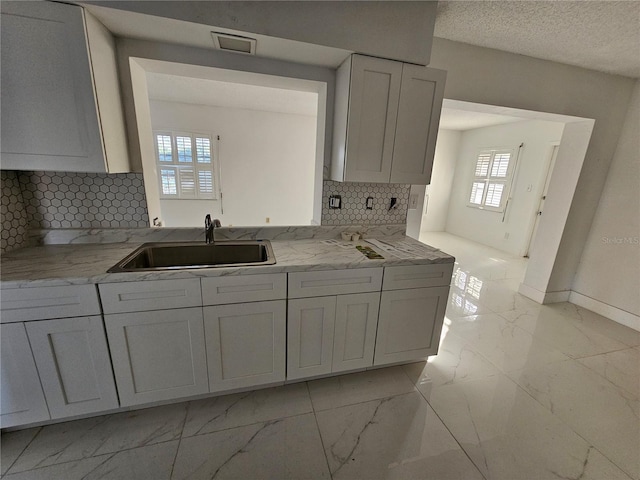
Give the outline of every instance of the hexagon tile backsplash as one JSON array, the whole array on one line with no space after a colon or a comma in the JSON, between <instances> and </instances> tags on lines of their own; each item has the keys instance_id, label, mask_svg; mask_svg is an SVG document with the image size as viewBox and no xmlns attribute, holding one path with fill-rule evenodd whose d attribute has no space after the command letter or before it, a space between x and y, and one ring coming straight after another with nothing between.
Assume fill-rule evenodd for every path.
<instances>
[{"instance_id":1,"label":"hexagon tile backsplash","mask_svg":"<svg viewBox=\"0 0 640 480\"><path fill-rule=\"evenodd\" d=\"M147 207L142 174L110 174L54 172L19 172L18 176L29 221L30 228L133 228L140 227L145 228L149 226Z\"/></svg>"},{"instance_id":2,"label":"hexagon tile backsplash","mask_svg":"<svg viewBox=\"0 0 640 480\"><path fill-rule=\"evenodd\" d=\"M327 226L357 224L366 225L401 224L406 222L410 189L410 185L398 184L354 183L344 183L326 180L323 183L322 224ZM341 195L341 209L329 209L329 199L330 195ZM372 209L366 209L366 201L368 197L372 197L373 201ZM389 210L391 197L397 198L396 206Z\"/></svg>"},{"instance_id":3,"label":"hexagon tile backsplash","mask_svg":"<svg viewBox=\"0 0 640 480\"><path fill-rule=\"evenodd\" d=\"M16 172L10 171L0 171L0 188L1 192L0 213L1 230L0 231L0 254L27 245L28 241L28 219L20 186Z\"/></svg>"},{"instance_id":4,"label":"hexagon tile backsplash","mask_svg":"<svg viewBox=\"0 0 640 480\"><path fill-rule=\"evenodd\" d=\"M142 174L113 174L50 172L27 172L1 171L2 199L2 222L0 253L28 245L28 229L91 228L145 228L149 226L147 206ZM343 183L324 180L323 187L322 225L333 226L357 224L370 225L402 224L406 222L410 185L392 184ZM329 195L341 195L341 209L329 209ZM372 209L366 209L366 197L372 197ZM389 209L391 197L398 199L395 208Z\"/></svg>"}]
</instances>

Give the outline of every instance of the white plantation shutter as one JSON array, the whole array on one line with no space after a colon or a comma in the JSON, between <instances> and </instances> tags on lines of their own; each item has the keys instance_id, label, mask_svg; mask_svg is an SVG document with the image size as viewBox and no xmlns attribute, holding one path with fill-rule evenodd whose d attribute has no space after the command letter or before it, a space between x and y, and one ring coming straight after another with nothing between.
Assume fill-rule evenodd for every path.
<instances>
[{"instance_id":1,"label":"white plantation shutter","mask_svg":"<svg viewBox=\"0 0 640 480\"><path fill-rule=\"evenodd\" d=\"M179 163L193 163L192 148L192 141L191 137L181 136L176 136L176 144L178 160Z\"/></svg>"},{"instance_id":2,"label":"white plantation shutter","mask_svg":"<svg viewBox=\"0 0 640 480\"><path fill-rule=\"evenodd\" d=\"M511 157L511 153L499 153L494 156L493 163L491 169L491 177L496 178L506 178L508 171L510 161Z\"/></svg>"},{"instance_id":3,"label":"white plantation shutter","mask_svg":"<svg viewBox=\"0 0 640 480\"><path fill-rule=\"evenodd\" d=\"M182 168L179 170L180 186L180 198L196 198L196 186L195 173L193 169Z\"/></svg>"},{"instance_id":4,"label":"white plantation shutter","mask_svg":"<svg viewBox=\"0 0 640 480\"><path fill-rule=\"evenodd\" d=\"M176 170L173 168L162 168L160 171L161 179L162 195L167 196L178 196L177 185Z\"/></svg>"},{"instance_id":5,"label":"white plantation shutter","mask_svg":"<svg viewBox=\"0 0 640 480\"><path fill-rule=\"evenodd\" d=\"M474 182L472 186L471 196L469 201L473 204L481 205L483 197L485 184L484 182Z\"/></svg>"},{"instance_id":6,"label":"white plantation shutter","mask_svg":"<svg viewBox=\"0 0 640 480\"><path fill-rule=\"evenodd\" d=\"M502 195L504 188L504 184L500 183L489 183L488 185L486 198L485 199L485 205L490 206L496 208L500 207L501 203Z\"/></svg>"},{"instance_id":7,"label":"white plantation shutter","mask_svg":"<svg viewBox=\"0 0 640 480\"><path fill-rule=\"evenodd\" d=\"M196 137L196 154L198 163L211 163L211 143L209 138Z\"/></svg>"},{"instance_id":8,"label":"white plantation shutter","mask_svg":"<svg viewBox=\"0 0 640 480\"><path fill-rule=\"evenodd\" d=\"M211 137L199 134L164 132L155 132L158 173L162 197L176 199L217 199L214 150Z\"/></svg>"},{"instance_id":9,"label":"white plantation shutter","mask_svg":"<svg viewBox=\"0 0 640 480\"><path fill-rule=\"evenodd\" d=\"M507 192L507 188L514 169L513 163L514 159L514 154L513 150L493 150L487 149L480 152L477 156L468 204L478 208L499 211L503 211L506 202Z\"/></svg>"},{"instance_id":10,"label":"white plantation shutter","mask_svg":"<svg viewBox=\"0 0 640 480\"><path fill-rule=\"evenodd\" d=\"M198 192L200 197L212 196L214 192L213 176L211 171L204 171L202 170L198 172Z\"/></svg>"},{"instance_id":11,"label":"white plantation shutter","mask_svg":"<svg viewBox=\"0 0 640 480\"><path fill-rule=\"evenodd\" d=\"M172 156L171 136L163 134L156 134L156 142L158 157L158 162L167 162L171 163L173 161Z\"/></svg>"},{"instance_id":12,"label":"white plantation shutter","mask_svg":"<svg viewBox=\"0 0 640 480\"><path fill-rule=\"evenodd\" d=\"M478 157L476 165L475 173L475 177L486 177L489 171L489 167L491 160L491 153L481 153Z\"/></svg>"}]
</instances>

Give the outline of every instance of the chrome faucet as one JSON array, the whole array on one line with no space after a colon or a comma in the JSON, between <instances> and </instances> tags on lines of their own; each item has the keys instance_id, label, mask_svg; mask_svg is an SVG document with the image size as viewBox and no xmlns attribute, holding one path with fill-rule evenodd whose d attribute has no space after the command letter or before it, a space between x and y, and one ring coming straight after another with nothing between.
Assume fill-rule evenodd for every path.
<instances>
[{"instance_id":1,"label":"chrome faucet","mask_svg":"<svg viewBox=\"0 0 640 480\"><path fill-rule=\"evenodd\" d=\"M221 223L219 219L215 219L212 221L210 213L205 216L205 243L210 244L214 244L215 242L214 233L214 229L221 227Z\"/></svg>"}]
</instances>

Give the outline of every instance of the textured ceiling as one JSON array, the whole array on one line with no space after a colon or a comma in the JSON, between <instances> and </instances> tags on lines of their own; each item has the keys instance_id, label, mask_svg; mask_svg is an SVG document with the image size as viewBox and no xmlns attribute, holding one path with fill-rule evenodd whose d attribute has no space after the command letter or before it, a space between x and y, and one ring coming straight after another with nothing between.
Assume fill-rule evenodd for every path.
<instances>
[{"instance_id":1,"label":"textured ceiling","mask_svg":"<svg viewBox=\"0 0 640 480\"><path fill-rule=\"evenodd\" d=\"M622 1L519 1L439 1L435 30L435 36L447 39L530 56L631 77L640 78L640 0Z\"/></svg>"}]
</instances>

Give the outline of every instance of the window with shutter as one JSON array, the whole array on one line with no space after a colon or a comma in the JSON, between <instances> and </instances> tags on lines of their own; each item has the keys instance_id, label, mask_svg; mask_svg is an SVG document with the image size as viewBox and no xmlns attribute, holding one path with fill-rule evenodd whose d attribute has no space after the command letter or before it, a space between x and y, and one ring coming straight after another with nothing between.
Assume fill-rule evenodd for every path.
<instances>
[{"instance_id":1,"label":"window with shutter","mask_svg":"<svg viewBox=\"0 0 640 480\"><path fill-rule=\"evenodd\" d=\"M218 186L215 171L215 161L213 144L211 135L196 134L181 132L155 132L158 173L161 190L161 198L170 199L216 199Z\"/></svg>"},{"instance_id":2,"label":"window with shutter","mask_svg":"<svg viewBox=\"0 0 640 480\"><path fill-rule=\"evenodd\" d=\"M471 186L468 205L472 207L500 212L504 211L508 195L508 191L515 166L515 161L514 150L510 149L487 149L481 151L477 156L473 180Z\"/></svg>"}]
</instances>

